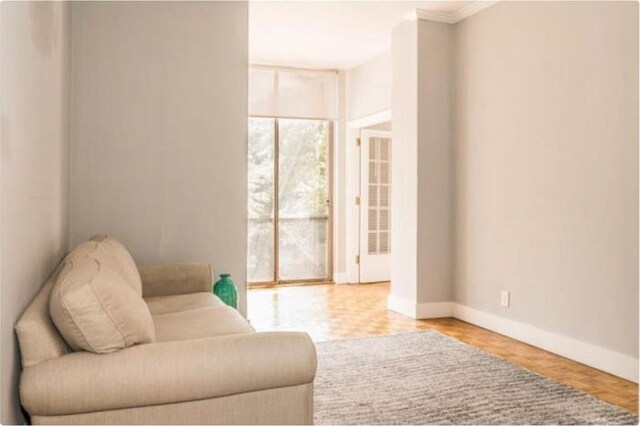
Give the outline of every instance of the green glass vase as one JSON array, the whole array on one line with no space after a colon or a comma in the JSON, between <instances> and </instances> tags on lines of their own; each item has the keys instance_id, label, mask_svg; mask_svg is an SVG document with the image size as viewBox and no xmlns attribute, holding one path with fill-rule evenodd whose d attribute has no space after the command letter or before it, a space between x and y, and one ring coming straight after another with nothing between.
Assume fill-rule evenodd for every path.
<instances>
[{"instance_id":1,"label":"green glass vase","mask_svg":"<svg viewBox=\"0 0 640 426\"><path fill-rule=\"evenodd\" d=\"M220 274L220 278L215 284L213 288L213 293L217 296L227 305L237 309L237 289L230 277L230 274L224 273Z\"/></svg>"}]
</instances>

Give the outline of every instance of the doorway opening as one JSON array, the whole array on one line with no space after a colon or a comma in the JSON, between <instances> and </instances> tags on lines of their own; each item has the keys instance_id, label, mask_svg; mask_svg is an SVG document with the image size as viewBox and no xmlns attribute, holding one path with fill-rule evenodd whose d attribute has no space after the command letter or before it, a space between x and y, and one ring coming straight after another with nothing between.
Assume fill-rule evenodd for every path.
<instances>
[{"instance_id":1,"label":"doorway opening","mask_svg":"<svg viewBox=\"0 0 640 426\"><path fill-rule=\"evenodd\" d=\"M324 119L279 118L254 116L249 118L248 137L248 279L250 286L275 286L285 284L299 284L329 282L332 276L331 157L333 121Z\"/></svg>"}]
</instances>

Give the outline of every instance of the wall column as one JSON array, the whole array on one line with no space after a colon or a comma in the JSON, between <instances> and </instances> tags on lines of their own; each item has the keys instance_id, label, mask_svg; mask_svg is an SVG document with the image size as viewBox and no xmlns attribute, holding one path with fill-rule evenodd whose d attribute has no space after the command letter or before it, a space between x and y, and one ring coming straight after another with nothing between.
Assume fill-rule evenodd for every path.
<instances>
[{"instance_id":1,"label":"wall column","mask_svg":"<svg viewBox=\"0 0 640 426\"><path fill-rule=\"evenodd\" d=\"M450 316L453 295L452 210L452 132L451 109L453 70L453 30L451 25L427 21L407 21L397 26L392 33L392 108L394 115L393 129L392 212L392 282L388 304L390 309L414 318L430 318Z\"/></svg>"}]
</instances>

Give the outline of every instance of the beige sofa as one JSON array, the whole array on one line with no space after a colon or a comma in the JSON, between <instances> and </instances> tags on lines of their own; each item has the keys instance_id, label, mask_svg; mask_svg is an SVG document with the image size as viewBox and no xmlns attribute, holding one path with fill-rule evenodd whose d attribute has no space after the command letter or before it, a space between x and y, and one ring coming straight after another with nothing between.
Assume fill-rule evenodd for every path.
<instances>
[{"instance_id":1,"label":"beige sofa","mask_svg":"<svg viewBox=\"0 0 640 426\"><path fill-rule=\"evenodd\" d=\"M22 404L34 424L311 424L313 420L313 384L316 368L315 348L307 334L295 332L256 332L237 311L225 305L211 293L212 273L207 264L181 264L140 267L139 274L142 284L142 295L151 314L155 331L154 343L137 344L105 354L71 350L56 327L49 313L49 298L65 262L63 261L27 308L16 326L21 352L23 369L20 380L20 396ZM105 261L112 262L119 257L112 256Z\"/></svg>"}]
</instances>

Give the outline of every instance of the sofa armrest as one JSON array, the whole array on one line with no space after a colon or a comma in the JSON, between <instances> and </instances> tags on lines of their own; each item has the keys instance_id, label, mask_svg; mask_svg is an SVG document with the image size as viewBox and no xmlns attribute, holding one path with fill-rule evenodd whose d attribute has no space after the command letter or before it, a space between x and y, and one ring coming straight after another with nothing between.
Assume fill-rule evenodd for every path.
<instances>
[{"instance_id":1,"label":"sofa armrest","mask_svg":"<svg viewBox=\"0 0 640 426\"><path fill-rule=\"evenodd\" d=\"M31 415L49 416L82 413L190 401L309 383L314 380L316 369L315 347L307 334L299 332L266 332L137 345L109 354L97 354L86 352L76 352L26 368L21 375L20 394L22 404Z\"/></svg>"},{"instance_id":2,"label":"sofa armrest","mask_svg":"<svg viewBox=\"0 0 640 426\"><path fill-rule=\"evenodd\" d=\"M210 265L203 263L192 263L188 264L175 264L153 265L141 266L138 268L141 278L143 290L143 297L163 296L170 295L201 292L211 292L213 283L213 274Z\"/></svg>"}]
</instances>

